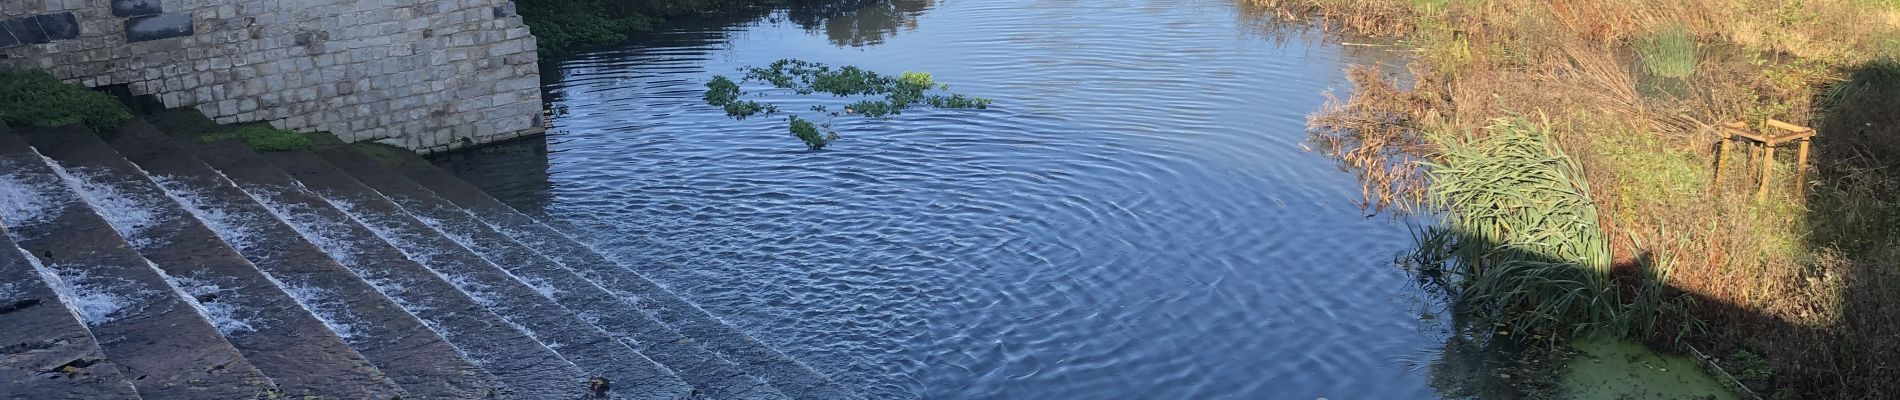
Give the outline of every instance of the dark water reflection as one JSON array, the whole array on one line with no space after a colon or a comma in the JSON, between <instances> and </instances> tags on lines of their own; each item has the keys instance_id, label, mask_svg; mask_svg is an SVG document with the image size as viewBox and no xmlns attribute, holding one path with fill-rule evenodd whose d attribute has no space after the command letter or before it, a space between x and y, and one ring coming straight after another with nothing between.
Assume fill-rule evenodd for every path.
<instances>
[{"instance_id":1,"label":"dark water reflection","mask_svg":"<svg viewBox=\"0 0 1900 400\"><path fill-rule=\"evenodd\" d=\"M447 164L520 207L580 225L598 245L738 326L874 398L1290 398L1435 398L1426 369L1443 343L1441 330L1420 317L1419 295L1390 261L1412 243L1405 224L1358 211L1356 186L1325 157L1302 151L1304 116L1320 107L1328 88L1344 88L1343 64L1378 62L1388 51L1349 53L1308 32L1264 34L1256 18L1227 0L995 1L889 0L833 11L782 11L748 22L688 26L649 35L624 48L573 57L546 73L555 133L523 150L486 157L478 152ZM806 151L774 117L734 121L699 100L706 78L782 58L856 65L879 71L927 70L962 92L996 98L996 107L984 111L911 112L894 121L840 120L844 140L823 151ZM839 101L813 99L789 103L787 110Z\"/></svg>"},{"instance_id":2,"label":"dark water reflection","mask_svg":"<svg viewBox=\"0 0 1900 400\"><path fill-rule=\"evenodd\" d=\"M924 12L937 4L938 0L797 0L786 11L786 18L812 34L823 33L833 45L856 47L884 44L886 38L904 31L913 31L917 29L917 18Z\"/></svg>"}]
</instances>

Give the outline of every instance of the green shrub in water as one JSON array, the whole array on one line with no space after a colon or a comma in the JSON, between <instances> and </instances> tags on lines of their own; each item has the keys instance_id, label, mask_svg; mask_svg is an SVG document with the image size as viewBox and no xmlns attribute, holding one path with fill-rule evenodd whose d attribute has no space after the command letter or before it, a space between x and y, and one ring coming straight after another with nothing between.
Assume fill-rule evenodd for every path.
<instances>
[{"instance_id":1,"label":"green shrub in water","mask_svg":"<svg viewBox=\"0 0 1900 400\"><path fill-rule=\"evenodd\" d=\"M833 119L845 114L858 115L870 118L888 118L913 108L926 107L942 109L985 109L994 102L990 99L946 93L948 86L935 82L931 74L920 72L905 72L896 76L884 75L852 66L833 68L824 64L785 58L767 66L743 68L744 76L739 82L723 76L715 76L707 82L703 99L710 105L722 108L728 116L741 119L760 114L772 114L781 111L778 106L753 100L742 100L747 94L739 85L746 82L764 83L802 95L825 93L840 97L864 97L845 106L843 113L829 111L823 106L812 107L812 111L823 113ZM839 137L835 132L819 133L821 128L829 131L830 121L815 123L793 114L788 119L791 133L816 151Z\"/></svg>"},{"instance_id":2,"label":"green shrub in water","mask_svg":"<svg viewBox=\"0 0 1900 400\"><path fill-rule=\"evenodd\" d=\"M97 132L116 128L132 117L124 106L108 95L90 90L82 86L64 83L47 73L34 71L30 72L0 72L0 119L9 124L43 127L57 127L81 123Z\"/></svg>"},{"instance_id":3,"label":"green shrub in water","mask_svg":"<svg viewBox=\"0 0 1900 400\"><path fill-rule=\"evenodd\" d=\"M267 125L254 124L240 127L232 132L208 135L201 139L207 142L231 139L235 138L240 140L253 149L261 151L290 151L310 148L314 142L306 135L292 131L274 128Z\"/></svg>"}]
</instances>

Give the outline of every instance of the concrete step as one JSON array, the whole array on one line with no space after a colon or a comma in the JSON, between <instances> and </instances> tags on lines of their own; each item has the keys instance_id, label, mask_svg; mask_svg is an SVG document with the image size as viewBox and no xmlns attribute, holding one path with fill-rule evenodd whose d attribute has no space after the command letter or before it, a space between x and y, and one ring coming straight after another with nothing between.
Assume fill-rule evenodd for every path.
<instances>
[{"instance_id":1,"label":"concrete step","mask_svg":"<svg viewBox=\"0 0 1900 400\"><path fill-rule=\"evenodd\" d=\"M139 399L128 375L130 371L106 357L85 325L47 280L56 278L39 263L36 258L18 247L0 220L0 339L0 381L0 387L6 388L0 399Z\"/></svg>"},{"instance_id":2,"label":"concrete step","mask_svg":"<svg viewBox=\"0 0 1900 400\"><path fill-rule=\"evenodd\" d=\"M671 399L691 396L691 389L667 368L661 366L548 296L562 282L525 279L495 265L419 219L400 206L308 151L273 152L264 158L288 173L311 191L357 220L412 259L474 297L484 307L523 329L593 375L606 378L613 389L607 393L610 397L632 399Z\"/></svg>"},{"instance_id":3,"label":"concrete step","mask_svg":"<svg viewBox=\"0 0 1900 400\"><path fill-rule=\"evenodd\" d=\"M94 135L44 132L22 135L27 142L59 166L84 199L146 259L153 262L174 286L182 289L215 326L258 369L271 379L285 396L365 399L401 398L404 392L269 278L229 246L155 184L142 171ZM120 134L155 133L155 128L134 119L119 129Z\"/></svg>"},{"instance_id":4,"label":"concrete step","mask_svg":"<svg viewBox=\"0 0 1900 400\"><path fill-rule=\"evenodd\" d=\"M198 159L205 161L325 253L415 316L501 382L499 397L527 399L572 398L585 394L586 372L484 307L471 296L415 261L324 199L306 190L302 184L236 140L201 144L195 137L175 137L174 142L191 149Z\"/></svg>"},{"instance_id":5,"label":"concrete step","mask_svg":"<svg viewBox=\"0 0 1900 400\"><path fill-rule=\"evenodd\" d=\"M276 387L233 346L150 262L142 257L75 193L39 154L13 134L0 134L0 195L10 207L0 208L20 247L32 253L73 291L76 309L108 357L133 371L137 392L145 399L243 399L271 395ZM52 130L52 134L90 135L81 127Z\"/></svg>"},{"instance_id":6,"label":"concrete step","mask_svg":"<svg viewBox=\"0 0 1900 400\"><path fill-rule=\"evenodd\" d=\"M354 149L363 145L348 145L333 141L314 151L335 166L395 203L422 221L494 264L539 288L556 302L581 315L594 325L621 339L647 356L667 367L702 395L722 399L783 399L787 398L768 384L748 374L745 369L712 353L658 321L634 304L631 297L612 293L483 223L456 205L386 167L384 163Z\"/></svg>"},{"instance_id":7,"label":"concrete step","mask_svg":"<svg viewBox=\"0 0 1900 400\"><path fill-rule=\"evenodd\" d=\"M558 221L539 221L504 204L467 182L413 154L393 152L385 156L380 156L395 161L391 167L477 217L497 230L534 249L540 254L577 272L605 288L639 299L639 305L679 333L736 364L746 366L749 374L763 379L788 396L800 399L854 399L860 397L824 375L770 347L647 279L630 267L617 263L556 228Z\"/></svg>"},{"instance_id":8,"label":"concrete step","mask_svg":"<svg viewBox=\"0 0 1900 400\"><path fill-rule=\"evenodd\" d=\"M131 130L105 136L113 147L144 170L164 190L247 259L288 290L292 296L409 394L406 398L429 399L468 399L489 397L497 388L495 379L418 319L324 253L226 178L172 142L171 138L154 131ZM167 127L192 131L207 129L203 125L191 126L192 113ZM166 123L161 117L152 119Z\"/></svg>"}]
</instances>

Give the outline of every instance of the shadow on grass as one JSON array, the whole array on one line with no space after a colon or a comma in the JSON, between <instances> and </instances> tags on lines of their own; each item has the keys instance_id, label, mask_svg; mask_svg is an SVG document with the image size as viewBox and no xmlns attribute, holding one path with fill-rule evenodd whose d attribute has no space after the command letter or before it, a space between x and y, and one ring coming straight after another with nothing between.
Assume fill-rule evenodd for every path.
<instances>
[{"instance_id":1,"label":"shadow on grass","mask_svg":"<svg viewBox=\"0 0 1900 400\"><path fill-rule=\"evenodd\" d=\"M1807 247L1817 257L1802 270L1804 281L1788 284L1816 286L1836 294L1814 307L1834 321L1827 326L1808 328L1780 326L1741 310L1726 310L1712 326L1725 329L1753 329L1743 344L1767 355L1776 364L1774 386L1788 389L1790 398L1900 398L1900 62L1889 60L1868 64L1850 72L1848 80L1830 89L1816 102L1823 107L1813 159L1815 171L1806 200Z\"/></svg>"},{"instance_id":2,"label":"shadow on grass","mask_svg":"<svg viewBox=\"0 0 1900 400\"><path fill-rule=\"evenodd\" d=\"M1458 399L1616 398L1620 399L1749 398L1751 392L1763 398L1881 398L1859 389L1811 392L1791 391L1774 396L1775 381L1765 361L1732 358L1738 349L1710 347L1709 337L1730 329L1750 337L1766 337L1824 346L1841 345L1828 328L1801 325L1749 307L1694 293L1668 283L1669 261L1646 251L1613 265L1606 284L1575 285L1573 281L1596 273L1571 260L1540 254L1512 254L1508 262L1565 265L1574 271L1509 277L1522 285L1509 290L1547 290L1555 292L1537 298L1546 300L1569 295L1576 296L1574 309L1562 313L1525 303L1496 303L1497 293L1477 291L1467 283L1476 272L1471 262L1441 258L1422 250L1404 263L1423 290L1445 301L1452 334L1430 366L1429 382L1441 398ZM1552 326L1575 328L1569 331L1518 331L1498 322L1497 315L1507 315L1551 318ZM1423 246L1478 249L1507 249L1507 243L1474 240L1461 232L1443 232L1457 241L1420 240ZM1700 368L1705 359L1693 355L1700 350L1716 368ZM1641 349L1603 349L1633 346L1640 342L1657 353ZM1828 348L1815 355L1844 354L1840 348ZM1747 391L1726 387L1732 382L1742 383ZM1682 361L1679 365L1664 367L1665 360ZM1616 359L1594 359L1604 354L1616 354ZM1676 370L1684 367L1701 369L1698 373ZM1835 382L1819 386L1846 389ZM1604 307L1591 312L1582 308Z\"/></svg>"}]
</instances>

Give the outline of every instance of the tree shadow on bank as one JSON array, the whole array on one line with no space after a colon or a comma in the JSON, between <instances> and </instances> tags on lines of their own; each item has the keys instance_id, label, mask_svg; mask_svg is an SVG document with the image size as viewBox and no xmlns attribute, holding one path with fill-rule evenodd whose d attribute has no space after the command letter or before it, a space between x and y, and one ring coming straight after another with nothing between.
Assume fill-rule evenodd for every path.
<instances>
[{"instance_id":1,"label":"tree shadow on bank","mask_svg":"<svg viewBox=\"0 0 1900 400\"><path fill-rule=\"evenodd\" d=\"M1809 329L1776 330L1751 336L1745 345L1766 353L1776 364L1774 380L1778 387L1829 388L1837 390L1791 393L1796 398L1900 398L1900 62L1885 60L1866 65L1849 72L1848 79L1823 93L1817 102L1822 110L1812 160L1815 169L1805 200L1806 247L1815 259L1802 265L1801 281L1786 283L1823 294L1813 311L1832 323ZM1736 329L1757 329L1759 318L1731 309L1715 326Z\"/></svg>"},{"instance_id":2,"label":"tree shadow on bank","mask_svg":"<svg viewBox=\"0 0 1900 400\"><path fill-rule=\"evenodd\" d=\"M1778 332L1790 338L1819 338L1828 336L1828 330L1788 321L1753 308L1703 296L1668 283L1672 261L1649 252L1621 258L1599 284L1589 282L1596 273L1576 260L1536 253L1508 255L1508 262L1550 266L1529 272L1479 272L1475 262L1450 255L1465 249L1510 249L1512 244L1483 240L1467 232L1440 231L1421 236L1421 247L1400 263L1428 295L1444 301L1444 325L1451 334L1429 364L1428 381L1440 397L1450 399L1541 399L1564 398L1668 399L1691 398L1750 398L1752 392L1763 398L1833 398L1832 394L1816 397L1792 393L1770 395L1774 377L1765 361L1745 355L1735 360L1736 349L1711 349L1701 338L1722 328ZM1483 273L1505 273L1513 276L1482 278L1514 283L1512 287L1476 287L1470 282ZM1544 318L1554 328L1519 328L1507 318ZM1501 291L1544 292L1500 304ZM1547 303L1567 301L1567 307L1543 307ZM1708 321L1705 314L1726 316L1721 321ZM1729 387L1732 382L1744 385L1746 390Z\"/></svg>"},{"instance_id":3,"label":"tree shadow on bank","mask_svg":"<svg viewBox=\"0 0 1900 400\"><path fill-rule=\"evenodd\" d=\"M1861 67L1817 102L1825 107L1812 159L1815 167L1799 223L1803 238L1797 263L1747 268L1795 268L1794 273L1726 272L1739 275L1787 276L1737 291L1754 295L1713 297L1665 279L1674 260L1701 255L1640 253L1633 256L1618 255L1611 274L1615 296L1596 295L1626 306L1646 302L1657 307L1636 307L1623 314L1604 312L1553 313L1526 303L1494 304L1472 301L1495 293L1470 291L1455 263L1445 267L1413 267L1411 273L1454 309L1454 337L1432 369L1432 384L1447 398L1545 398L1558 382L1526 380L1524 371L1557 370L1557 366L1536 364L1540 332L1510 332L1502 337L1485 316L1501 311L1540 313L1565 321L1589 321L1602 315L1613 315L1625 325L1609 333L1648 343L1654 349L1687 353L1693 348L1715 360L1722 371L1765 399L1900 399L1900 299L1900 64L1886 62ZM1475 239L1489 236L1450 231L1456 241L1423 241L1423 248L1498 249L1509 244ZM1548 282L1583 279L1584 268L1570 275L1520 277L1511 288L1562 288ZM1528 263L1577 264L1571 258L1521 253L1514 257ZM1662 282L1661 290L1649 292L1643 288ZM1785 201L1789 190L1777 189L1774 193Z\"/></svg>"}]
</instances>

